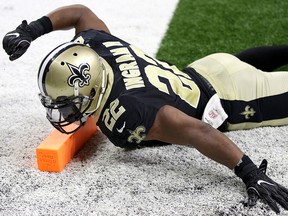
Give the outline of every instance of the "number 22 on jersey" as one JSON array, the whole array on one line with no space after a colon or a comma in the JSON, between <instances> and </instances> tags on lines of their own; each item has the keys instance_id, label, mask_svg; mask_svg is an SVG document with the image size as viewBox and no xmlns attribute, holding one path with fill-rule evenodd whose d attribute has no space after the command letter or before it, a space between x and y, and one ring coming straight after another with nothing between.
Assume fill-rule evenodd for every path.
<instances>
[{"instance_id":1,"label":"number 22 on jersey","mask_svg":"<svg viewBox=\"0 0 288 216\"><path fill-rule=\"evenodd\" d=\"M162 62L150 57L147 57L144 52L134 46L130 45L131 48L139 58L141 58L151 64L145 67L145 72L150 83L154 86L159 90L167 94L170 94L169 90L167 85L169 84L173 92L192 107L197 108L199 102L200 96L200 91L198 87L194 81L186 74L178 69L174 66L169 66L166 62ZM161 82L161 78L166 80L169 82Z\"/></svg>"}]
</instances>

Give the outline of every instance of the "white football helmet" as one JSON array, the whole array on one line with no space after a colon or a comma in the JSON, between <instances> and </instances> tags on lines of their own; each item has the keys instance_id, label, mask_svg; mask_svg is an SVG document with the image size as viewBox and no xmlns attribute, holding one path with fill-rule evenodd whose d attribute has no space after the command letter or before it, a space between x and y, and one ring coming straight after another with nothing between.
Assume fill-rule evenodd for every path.
<instances>
[{"instance_id":1,"label":"white football helmet","mask_svg":"<svg viewBox=\"0 0 288 216\"><path fill-rule=\"evenodd\" d=\"M107 80L105 67L97 53L87 45L73 42L69 42L61 45L54 49L45 57L40 66L38 73L38 85L41 93L39 94L42 104L46 109L47 118L54 127L63 133L72 133L82 126L86 121L88 117L94 113L99 107L105 91ZM72 123L78 123L76 125L71 126Z\"/></svg>"}]
</instances>

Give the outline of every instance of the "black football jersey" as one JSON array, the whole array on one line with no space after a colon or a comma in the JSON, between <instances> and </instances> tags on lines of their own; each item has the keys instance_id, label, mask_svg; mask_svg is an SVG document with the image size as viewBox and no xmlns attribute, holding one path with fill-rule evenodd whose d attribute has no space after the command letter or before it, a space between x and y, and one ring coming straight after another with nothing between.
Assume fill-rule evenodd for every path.
<instances>
[{"instance_id":1,"label":"black football jersey","mask_svg":"<svg viewBox=\"0 0 288 216\"><path fill-rule=\"evenodd\" d=\"M111 88L108 96L102 102L101 110L97 124L101 130L109 139L114 144L121 147L135 147L142 144L145 137L152 125L159 109L165 105L170 105L177 108L187 114L196 118L201 119L206 104L209 99L214 93L205 80L191 68L181 71L176 67L147 55L141 50L134 46L112 35L102 31L93 30L81 31L73 40L87 44L98 53L98 55L104 59L107 66L108 77L110 78L108 84Z\"/></svg>"}]
</instances>

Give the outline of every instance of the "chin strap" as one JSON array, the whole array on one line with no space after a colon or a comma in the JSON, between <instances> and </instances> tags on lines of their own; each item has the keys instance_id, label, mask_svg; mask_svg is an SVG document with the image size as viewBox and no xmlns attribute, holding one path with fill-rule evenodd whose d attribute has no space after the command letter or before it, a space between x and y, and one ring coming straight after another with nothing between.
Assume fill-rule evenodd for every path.
<instances>
[{"instance_id":1,"label":"chin strap","mask_svg":"<svg viewBox=\"0 0 288 216\"><path fill-rule=\"evenodd\" d=\"M94 110L90 111L87 113L83 114L83 118L86 118L92 114L100 107L104 94L106 90L107 74L106 66L103 64L101 59L99 57L99 60L101 64L103 69L102 72L102 77L101 84L99 92L100 92L99 95L96 107ZM90 105L92 102L91 100ZM88 106L90 106L89 104Z\"/></svg>"},{"instance_id":2,"label":"chin strap","mask_svg":"<svg viewBox=\"0 0 288 216\"><path fill-rule=\"evenodd\" d=\"M94 112L99 108L103 98L104 94L106 90L106 80L107 82L106 78L107 72L106 74L107 69L106 71L106 66L105 66L100 58L99 59L99 60L103 68L102 73L102 79L100 89L100 93L99 97L95 110L92 112Z\"/></svg>"}]
</instances>

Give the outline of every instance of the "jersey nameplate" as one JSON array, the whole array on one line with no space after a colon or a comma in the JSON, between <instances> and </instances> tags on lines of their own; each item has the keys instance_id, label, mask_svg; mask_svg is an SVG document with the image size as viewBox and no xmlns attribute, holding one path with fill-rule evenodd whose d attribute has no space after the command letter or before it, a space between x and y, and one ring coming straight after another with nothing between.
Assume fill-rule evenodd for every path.
<instances>
[{"instance_id":1,"label":"jersey nameplate","mask_svg":"<svg viewBox=\"0 0 288 216\"><path fill-rule=\"evenodd\" d=\"M121 72L122 77L123 75L123 79L126 89L127 90L145 87L143 79L137 63L135 58L134 57L130 52L128 48L123 46L119 41L115 41L117 42L107 42L103 43L104 46L111 49L109 49L113 56L117 57L115 62L119 63L119 69Z\"/></svg>"}]
</instances>

